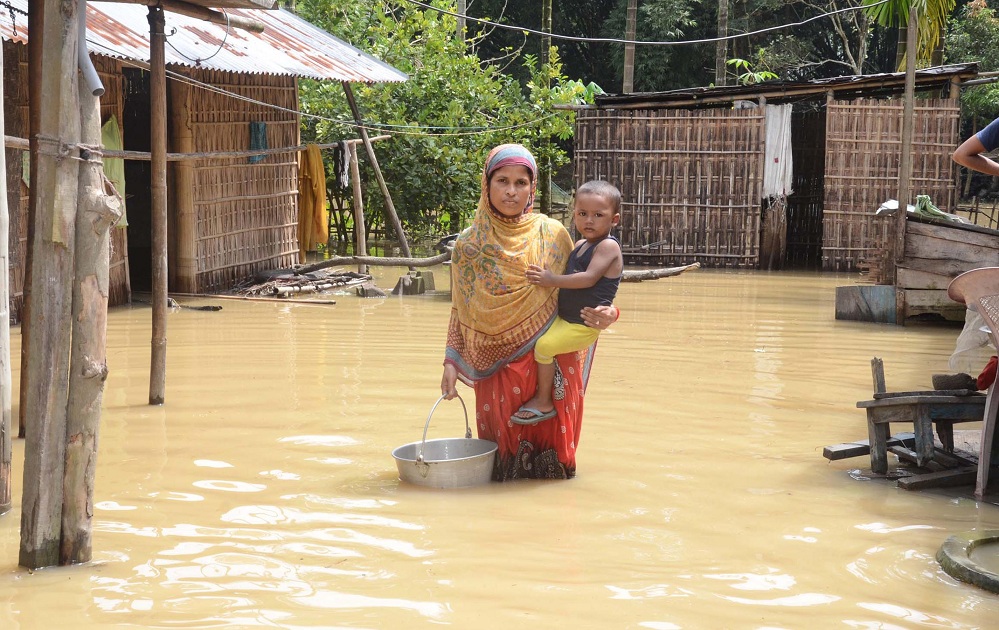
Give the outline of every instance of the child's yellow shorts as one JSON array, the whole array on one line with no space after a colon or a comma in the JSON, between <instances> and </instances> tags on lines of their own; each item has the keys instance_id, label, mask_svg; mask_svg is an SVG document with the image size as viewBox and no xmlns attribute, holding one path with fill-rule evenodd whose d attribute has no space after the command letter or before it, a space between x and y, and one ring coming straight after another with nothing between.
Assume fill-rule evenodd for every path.
<instances>
[{"instance_id":1,"label":"child's yellow shorts","mask_svg":"<svg viewBox=\"0 0 999 630\"><path fill-rule=\"evenodd\" d=\"M537 362L543 364L551 364L555 356L586 349L596 341L601 331L582 324L569 323L560 317L556 317L552 325L537 341L534 350Z\"/></svg>"}]
</instances>

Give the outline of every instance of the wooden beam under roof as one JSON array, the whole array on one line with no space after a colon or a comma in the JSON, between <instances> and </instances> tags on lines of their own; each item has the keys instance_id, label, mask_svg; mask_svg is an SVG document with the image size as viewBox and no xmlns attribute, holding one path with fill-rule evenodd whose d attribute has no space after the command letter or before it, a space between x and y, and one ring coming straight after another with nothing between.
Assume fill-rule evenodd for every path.
<instances>
[{"instance_id":1,"label":"wooden beam under roof","mask_svg":"<svg viewBox=\"0 0 999 630\"><path fill-rule=\"evenodd\" d=\"M227 9L231 8L246 9L264 9L269 10L278 8L278 4L277 0L183 0L189 4L196 5L205 9ZM155 0L100 0L107 2L116 2L138 4L149 6L154 6L159 3Z\"/></svg>"},{"instance_id":2,"label":"wooden beam under roof","mask_svg":"<svg viewBox=\"0 0 999 630\"><path fill-rule=\"evenodd\" d=\"M106 1L138 4L150 6L160 6L164 10L207 21L213 23L259 33L264 31L264 25L258 21L237 16L232 16L214 9L239 8L264 9L270 10L276 8L277 4L274 0L102 0Z\"/></svg>"}]
</instances>

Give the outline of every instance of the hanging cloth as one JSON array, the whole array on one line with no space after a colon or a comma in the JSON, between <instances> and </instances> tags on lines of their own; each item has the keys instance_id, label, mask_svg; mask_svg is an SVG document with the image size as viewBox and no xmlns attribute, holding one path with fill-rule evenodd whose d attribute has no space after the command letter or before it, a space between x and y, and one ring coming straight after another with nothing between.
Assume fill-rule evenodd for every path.
<instances>
[{"instance_id":1,"label":"hanging cloth","mask_svg":"<svg viewBox=\"0 0 999 630\"><path fill-rule=\"evenodd\" d=\"M765 105L765 128L766 134L764 154L765 159L762 198L789 196L792 192L793 178L791 136L791 127L792 105Z\"/></svg>"},{"instance_id":2,"label":"hanging cloth","mask_svg":"<svg viewBox=\"0 0 999 630\"><path fill-rule=\"evenodd\" d=\"M301 260L305 260L306 252L315 250L318 243L326 244L329 238L325 169L319 146L310 143L300 155L299 178L299 214L298 231Z\"/></svg>"},{"instance_id":3,"label":"hanging cloth","mask_svg":"<svg viewBox=\"0 0 999 630\"><path fill-rule=\"evenodd\" d=\"M124 160L119 158L109 158L105 157L102 159L104 174L113 186L120 199L122 214L116 226L122 228L127 227L125 181ZM104 148L110 150L123 150L123 142L121 129L117 119L113 114L101 128L101 143Z\"/></svg>"},{"instance_id":4,"label":"hanging cloth","mask_svg":"<svg viewBox=\"0 0 999 630\"><path fill-rule=\"evenodd\" d=\"M266 123L262 122L250 122L250 138L249 149L254 150L269 149L268 145L266 131ZM248 158L249 164L254 164L263 161L267 155L255 155Z\"/></svg>"}]
</instances>

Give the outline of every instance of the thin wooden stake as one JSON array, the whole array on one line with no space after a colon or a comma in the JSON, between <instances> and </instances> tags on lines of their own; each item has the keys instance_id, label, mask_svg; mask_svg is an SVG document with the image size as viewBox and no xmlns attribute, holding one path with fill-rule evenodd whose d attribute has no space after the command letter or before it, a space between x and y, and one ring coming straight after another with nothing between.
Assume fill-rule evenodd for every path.
<instances>
[{"instance_id":1,"label":"thin wooden stake","mask_svg":"<svg viewBox=\"0 0 999 630\"><path fill-rule=\"evenodd\" d=\"M348 148L349 154L349 166L353 191L353 203L355 234L355 254L359 256L366 256L366 228L363 204L363 200L356 144L350 144ZM358 273L367 273L367 265L362 262L358 264Z\"/></svg>"},{"instance_id":2,"label":"thin wooden stake","mask_svg":"<svg viewBox=\"0 0 999 630\"><path fill-rule=\"evenodd\" d=\"M149 7L150 36L150 109L151 159L151 191L152 313L151 357L149 396L149 405L162 405L165 401L167 333L168 262L167 245L166 146L167 140L166 117L166 81L165 58L164 15L161 8Z\"/></svg>"},{"instance_id":3,"label":"thin wooden stake","mask_svg":"<svg viewBox=\"0 0 999 630\"><path fill-rule=\"evenodd\" d=\"M411 254L403 227L396 211L390 194L381 171L366 129L362 125L362 120L349 82L342 82L348 104L356 123L369 160L374 171L382 193L385 199L387 213L395 229L403 256L409 258Z\"/></svg>"}]
</instances>

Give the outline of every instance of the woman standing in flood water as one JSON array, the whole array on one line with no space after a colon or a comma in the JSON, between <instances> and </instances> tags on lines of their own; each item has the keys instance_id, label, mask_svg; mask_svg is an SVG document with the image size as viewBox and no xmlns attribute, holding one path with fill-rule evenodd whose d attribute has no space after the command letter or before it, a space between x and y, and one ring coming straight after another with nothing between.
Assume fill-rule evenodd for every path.
<instances>
[{"instance_id":1,"label":"woman standing in flood water","mask_svg":"<svg viewBox=\"0 0 999 630\"><path fill-rule=\"evenodd\" d=\"M498 443L497 462L493 479L500 481L521 478L572 478L575 474L575 453L581 428L584 392L594 349L558 357L554 391L556 417L531 426L516 425L509 418L536 392L537 366L531 351L537 338L548 328L557 309L557 289L528 284L525 273L529 264L535 264L559 274L563 271L573 243L562 223L532 211L538 173L533 155L521 145L509 144L494 148L487 158L482 177L480 199L472 225L459 235L452 254L452 305L441 390L446 399L455 398L458 378L474 388L478 436ZM617 316L614 306L583 310L584 321L589 325L605 329Z\"/></svg>"}]
</instances>

